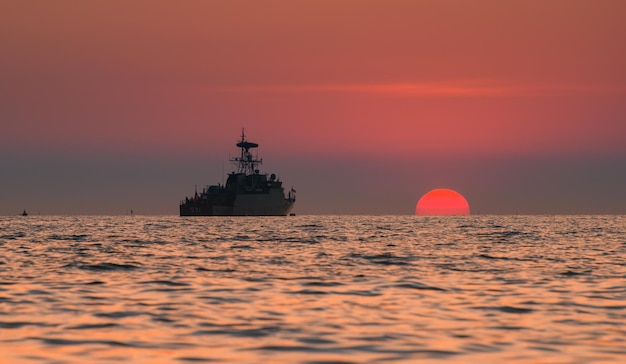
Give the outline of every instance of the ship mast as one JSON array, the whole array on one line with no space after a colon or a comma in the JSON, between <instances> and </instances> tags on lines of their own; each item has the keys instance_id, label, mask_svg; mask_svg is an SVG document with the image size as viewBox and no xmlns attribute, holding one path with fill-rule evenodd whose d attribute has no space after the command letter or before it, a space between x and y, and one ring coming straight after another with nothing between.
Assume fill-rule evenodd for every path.
<instances>
[{"instance_id":1,"label":"ship mast","mask_svg":"<svg viewBox=\"0 0 626 364\"><path fill-rule=\"evenodd\" d=\"M250 153L250 148L257 148L259 144L246 141L245 136L244 129L242 128L241 136L241 140L235 145L241 149L241 153L240 157L236 157L230 160L237 168L237 173L250 174L254 174L258 172L258 165L262 164L262 159L258 159Z\"/></svg>"}]
</instances>

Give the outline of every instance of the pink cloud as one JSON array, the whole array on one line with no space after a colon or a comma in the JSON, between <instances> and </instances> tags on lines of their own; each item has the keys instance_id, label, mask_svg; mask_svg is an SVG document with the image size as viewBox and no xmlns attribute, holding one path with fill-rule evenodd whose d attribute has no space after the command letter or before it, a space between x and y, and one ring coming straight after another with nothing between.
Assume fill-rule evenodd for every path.
<instances>
[{"instance_id":1,"label":"pink cloud","mask_svg":"<svg viewBox=\"0 0 626 364\"><path fill-rule=\"evenodd\" d=\"M412 82L390 83L355 83L292 85L287 84L277 85L252 85L213 87L203 88L204 91L220 93L337 93L370 94L408 96L473 97L541 96L560 95L586 95L609 94L624 92L623 89L612 87L601 87L593 85L553 84L535 84L511 83L492 81L443 81L441 82Z\"/></svg>"}]
</instances>

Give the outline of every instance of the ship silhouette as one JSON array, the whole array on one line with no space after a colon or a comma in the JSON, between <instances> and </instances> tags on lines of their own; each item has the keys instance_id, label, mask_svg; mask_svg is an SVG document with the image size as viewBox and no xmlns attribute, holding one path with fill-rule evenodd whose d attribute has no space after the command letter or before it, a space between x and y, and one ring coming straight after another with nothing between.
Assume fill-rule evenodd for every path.
<instances>
[{"instance_id":1,"label":"ship silhouette","mask_svg":"<svg viewBox=\"0 0 626 364\"><path fill-rule=\"evenodd\" d=\"M292 187L286 197L282 183L273 173L269 175L260 173L258 167L262 164L262 160L253 155L250 150L259 146L257 143L253 143L246 140L244 131L242 128L241 138L236 145L241 151L240 156L229 160L237 167L237 171L229 174L225 186L221 184L208 186L198 193L197 189L192 197L186 197L180 204L180 216L284 216L289 214L295 203L295 191Z\"/></svg>"}]
</instances>

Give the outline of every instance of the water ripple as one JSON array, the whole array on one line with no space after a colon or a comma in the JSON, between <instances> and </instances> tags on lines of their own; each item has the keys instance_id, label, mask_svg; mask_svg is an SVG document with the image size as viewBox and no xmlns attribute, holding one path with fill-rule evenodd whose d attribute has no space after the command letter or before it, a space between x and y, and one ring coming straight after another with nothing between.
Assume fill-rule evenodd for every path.
<instances>
[{"instance_id":1,"label":"water ripple","mask_svg":"<svg viewBox=\"0 0 626 364\"><path fill-rule=\"evenodd\" d=\"M382 216L334 216L186 218L167 216L82 217L30 216L26 218L0 217L0 361L13 363L170 362L384 363L397 362L590 362L619 363L623 362L626 314L626 216L475 216L453 217Z\"/></svg>"}]
</instances>

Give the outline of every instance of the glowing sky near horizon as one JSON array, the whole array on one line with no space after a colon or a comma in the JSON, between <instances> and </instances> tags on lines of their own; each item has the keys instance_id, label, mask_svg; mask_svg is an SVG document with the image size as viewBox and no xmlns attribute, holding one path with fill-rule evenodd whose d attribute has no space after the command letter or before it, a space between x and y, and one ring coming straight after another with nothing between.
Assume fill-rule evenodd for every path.
<instances>
[{"instance_id":1,"label":"glowing sky near horizon","mask_svg":"<svg viewBox=\"0 0 626 364\"><path fill-rule=\"evenodd\" d=\"M296 213L411 213L418 197L434 188L453 188L473 201L473 212L623 212L626 198L619 186L626 178L619 166L626 161L626 5L623 1L352 1L127 1L22 1L5 2L0 13L0 98L0 150L8 177L0 186L7 193L0 213L9 214L29 206L53 213L63 199L67 204L61 213L98 213L64 197L89 195L87 183L103 193L102 213L116 213L146 187L163 194L163 202L132 201L147 213L175 213L177 200L190 192L188 187L221 181L221 162L228 159L241 127L245 127L270 167L302 193ZM166 158L168 169L190 178L167 179L158 169ZM46 179L57 184L44 194L36 184ZM381 195L377 185L399 183L397 187ZM144 167L126 167L130 160ZM81 172L94 163L94 172ZM370 173L394 180L371 178Z\"/></svg>"}]
</instances>

